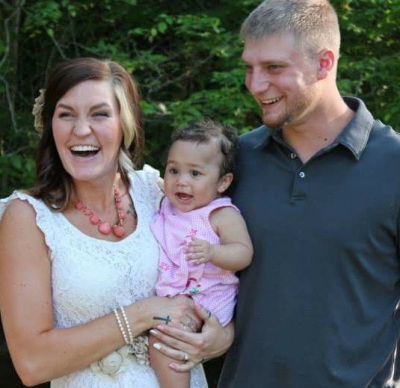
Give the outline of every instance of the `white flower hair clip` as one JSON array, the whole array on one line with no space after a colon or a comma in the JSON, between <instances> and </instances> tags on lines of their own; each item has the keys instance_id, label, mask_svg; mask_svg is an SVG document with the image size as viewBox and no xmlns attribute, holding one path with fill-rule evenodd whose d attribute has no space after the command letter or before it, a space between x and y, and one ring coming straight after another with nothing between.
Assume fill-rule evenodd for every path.
<instances>
[{"instance_id":1,"label":"white flower hair clip","mask_svg":"<svg viewBox=\"0 0 400 388\"><path fill-rule=\"evenodd\" d=\"M44 129L42 113L43 108L45 101L44 97L45 95L45 89L40 89L39 91L39 95L35 100L35 102L33 108L32 113L34 117L34 126L37 132L38 132L42 134Z\"/></svg>"}]
</instances>

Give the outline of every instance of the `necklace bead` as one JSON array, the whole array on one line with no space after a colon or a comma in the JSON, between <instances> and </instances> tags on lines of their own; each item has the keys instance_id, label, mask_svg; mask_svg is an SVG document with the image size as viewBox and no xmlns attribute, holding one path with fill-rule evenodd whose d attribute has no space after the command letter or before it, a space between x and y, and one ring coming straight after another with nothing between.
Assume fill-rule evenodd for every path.
<instances>
[{"instance_id":1,"label":"necklace bead","mask_svg":"<svg viewBox=\"0 0 400 388\"><path fill-rule=\"evenodd\" d=\"M118 237L122 238L125 234L125 231L123 227L122 226L114 225L112 228L113 234Z\"/></svg>"},{"instance_id":2,"label":"necklace bead","mask_svg":"<svg viewBox=\"0 0 400 388\"><path fill-rule=\"evenodd\" d=\"M121 238L125 236L125 230L123 226L123 223L127 216L123 209L121 197L120 190L114 186L114 197L115 205L117 213L118 220L115 225L111 225L111 223L101 220L101 218L86 206L82 201L78 200L75 205L75 208L83 213L84 215L89 217L89 221L91 225L97 226L99 232L104 235L110 235L111 231L116 237Z\"/></svg>"},{"instance_id":3,"label":"necklace bead","mask_svg":"<svg viewBox=\"0 0 400 388\"><path fill-rule=\"evenodd\" d=\"M93 214L89 217L89 222L93 225L98 225L98 224L100 220L100 219L97 215Z\"/></svg>"},{"instance_id":4,"label":"necklace bead","mask_svg":"<svg viewBox=\"0 0 400 388\"><path fill-rule=\"evenodd\" d=\"M109 235L111 233L112 227L111 229L111 224L108 222L100 222L98 225L98 231L103 234L105 235Z\"/></svg>"}]
</instances>

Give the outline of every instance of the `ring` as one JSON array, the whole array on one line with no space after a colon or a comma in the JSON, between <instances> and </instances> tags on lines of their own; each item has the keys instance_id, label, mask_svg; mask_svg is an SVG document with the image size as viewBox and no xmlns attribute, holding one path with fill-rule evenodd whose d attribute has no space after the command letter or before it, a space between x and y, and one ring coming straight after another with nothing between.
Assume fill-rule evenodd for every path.
<instances>
[{"instance_id":1,"label":"ring","mask_svg":"<svg viewBox=\"0 0 400 388\"><path fill-rule=\"evenodd\" d=\"M189 329L193 332L197 332L197 327L196 322L192 319L190 318L188 323L185 324L186 327L191 328Z\"/></svg>"},{"instance_id":2,"label":"ring","mask_svg":"<svg viewBox=\"0 0 400 388\"><path fill-rule=\"evenodd\" d=\"M190 327L187 325L183 323L181 323L182 325L183 330L186 331L190 331Z\"/></svg>"},{"instance_id":3,"label":"ring","mask_svg":"<svg viewBox=\"0 0 400 388\"><path fill-rule=\"evenodd\" d=\"M186 352L183 352L184 356L184 361L185 363L189 361L190 357L189 356Z\"/></svg>"}]
</instances>

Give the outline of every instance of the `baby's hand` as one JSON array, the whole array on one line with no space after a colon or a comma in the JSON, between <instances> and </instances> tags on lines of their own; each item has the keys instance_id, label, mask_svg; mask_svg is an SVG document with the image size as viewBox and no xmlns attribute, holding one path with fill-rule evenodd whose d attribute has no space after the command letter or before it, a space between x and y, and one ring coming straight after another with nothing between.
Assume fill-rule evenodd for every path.
<instances>
[{"instance_id":1,"label":"baby's hand","mask_svg":"<svg viewBox=\"0 0 400 388\"><path fill-rule=\"evenodd\" d=\"M189 241L187 245L188 246L184 253L188 254L186 258L187 261L193 261L193 264L198 265L208 262L213 259L214 251L214 246L205 240L199 239L193 236L191 238L192 241Z\"/></svg>"}]
</instances>

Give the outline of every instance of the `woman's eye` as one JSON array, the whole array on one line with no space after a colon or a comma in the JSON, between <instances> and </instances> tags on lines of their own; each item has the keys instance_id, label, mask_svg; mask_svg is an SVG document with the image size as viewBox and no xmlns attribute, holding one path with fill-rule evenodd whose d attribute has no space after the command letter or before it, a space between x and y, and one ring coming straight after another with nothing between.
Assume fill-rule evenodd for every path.
<instances>
[{"instance_id":1,"label":"woman's eye","mask_svg":"<svg viewBox=\"0 0 400 388\"><path fill-rule=\"evenodd\" d=\"M111 115L107 112L103 111L98 111L100 112L95 112L94 115L96 117L108 117Z\"/></svg>"},{"instance_id":2,"label":"woman's eye","mask_svg":"<svg viewBox=\"0 0 400 388\"><path fill-rule=\"evenodd\" d=\"M69 112L60 112L58 115L59 118L66 118L71 117L71 113Z\"/></svg>"}]
</instances>

